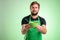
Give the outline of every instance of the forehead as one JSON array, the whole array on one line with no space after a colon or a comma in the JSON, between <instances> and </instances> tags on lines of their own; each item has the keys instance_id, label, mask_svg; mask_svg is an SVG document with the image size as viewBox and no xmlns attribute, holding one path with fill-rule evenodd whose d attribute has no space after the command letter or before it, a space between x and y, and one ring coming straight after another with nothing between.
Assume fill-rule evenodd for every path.
<instances>
[{"instance_id":1,"label":"forehead","mask_svg":"<svg viewBox=\"0 0 60 40\"><path fill-rule=\"evenodd\" d=\"M30 7L38 7L38 4L34 4Z\"/></svg>"}]
</instances>

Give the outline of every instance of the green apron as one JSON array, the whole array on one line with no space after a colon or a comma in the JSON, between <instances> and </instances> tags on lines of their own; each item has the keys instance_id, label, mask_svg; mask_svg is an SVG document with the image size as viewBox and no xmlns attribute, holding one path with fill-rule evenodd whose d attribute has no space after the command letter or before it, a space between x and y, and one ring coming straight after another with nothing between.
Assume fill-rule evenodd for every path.
<instances>
[{"instance_id":1,"label":"green apron","mask_svg":"<svg viewBox=\"0 0 60 40\"><path fill-rule=\"evenodd\" d=\"M42 40L42 36L41 32L36 29L35 27L31 27L27 32L25 36L25 40ZM39 17L38 16L38 20L33 21L31 20L31 16L30 16L29 20L29 24L31 22L38 22L38 25L41 25Z\"/></svg>"}]
</instances>

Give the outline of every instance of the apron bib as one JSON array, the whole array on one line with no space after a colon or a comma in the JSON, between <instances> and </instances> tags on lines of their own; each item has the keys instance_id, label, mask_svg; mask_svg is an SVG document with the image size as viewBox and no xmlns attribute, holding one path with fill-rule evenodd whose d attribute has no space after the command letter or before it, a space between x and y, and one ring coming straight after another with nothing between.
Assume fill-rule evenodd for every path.
<instances>
[{"instance_id":1,"label":"apron bib","mask_svg":"<svg viewBox=\"0 0 60 40\"><path fill-rule=\"evenodd\" d=\"M41 32L36 29L35 27L31 27L27 32L25 36L25 40L42 40L42 36ZM29 24L31 22L38 22L38 25L41 25L39 17L38 16L38 20L34 21L31 20L31 16L30 16L29 20Z\"/></svg>"}]
</instances>

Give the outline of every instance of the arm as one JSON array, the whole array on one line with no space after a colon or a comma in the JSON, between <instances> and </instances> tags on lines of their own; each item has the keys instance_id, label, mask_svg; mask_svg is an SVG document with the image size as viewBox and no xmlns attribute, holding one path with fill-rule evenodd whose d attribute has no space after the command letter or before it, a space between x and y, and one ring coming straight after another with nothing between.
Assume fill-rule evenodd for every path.
<instances>
[{"instance_id":1,"label":"arm","mask_svg":"<svg viewBox=\"0 0 60 40\"><path fill-rule=\"evenodd\" d=\"M23 35L24 34L28 31L29 27L29 26L28 22L29 24L28 17L24 17L21 22L22 27L21 31Z\"/></svg>"},{"instance_id":2,"label":"arm","mask_svg":"<svg viewBox=\"0 0 60 40\"><path fill-rule=\"evenodd\" d=\"M38 31L39 31L43 34L47 34L45 33L47 32L46 25L41 25L43 26L38 26L36 27Z\"/></svg>"}]
</instances>

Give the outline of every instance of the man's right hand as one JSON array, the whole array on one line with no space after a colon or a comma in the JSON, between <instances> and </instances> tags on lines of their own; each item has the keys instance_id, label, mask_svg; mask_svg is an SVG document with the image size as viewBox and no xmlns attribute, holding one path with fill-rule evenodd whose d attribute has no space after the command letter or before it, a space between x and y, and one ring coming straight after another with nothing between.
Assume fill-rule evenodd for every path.
<instances>
[{"instance_id":1,"label":"man's right hand","mask_svg":"<svg viewBox=\"0 0 60 40\"><path fill-rule=\"evenodd\" d=\"M28 25L27 23L25 26L26 29L29 29L30 27L29 23Z\"/></svg>"},{"instance_id":2,"label":"man's right hand","mask_svg":"<svg viewBox=\"0 0 60 40\"><path fill-rule=\"evenodd\" d=\"M25 34L28 30L30 27L30 25L28 24L23 24L22 27L22 34Z\"/></svg>"}]
</instances>

